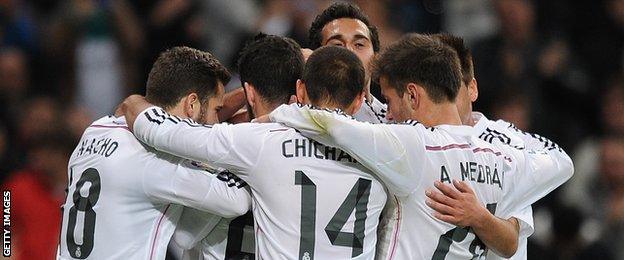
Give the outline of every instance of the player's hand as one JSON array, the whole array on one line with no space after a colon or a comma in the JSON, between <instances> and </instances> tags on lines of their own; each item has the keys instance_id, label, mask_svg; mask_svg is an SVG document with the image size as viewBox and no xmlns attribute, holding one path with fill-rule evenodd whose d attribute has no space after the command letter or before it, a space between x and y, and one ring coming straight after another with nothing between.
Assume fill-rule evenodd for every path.
<instances>
[{"instance_id":1,"label":"player's hand","mask_svg":"<svg viewBox=\"0 0 624 260\"><path fill-rule=\"evenodd\" d=\"M123 113L126 119L126 121L130 130L133 131L133 127L134 123L140 112L153 105L146 101L145 97L138 95L132 95L127 97L118 108L119 112Z\"/></svg>"},{"instance_id":2,"label":"player's hand","mask_svg":"<svg viewBox=\"0 0 624 260\"><path fill-rule=\"evenodd\" d=\"M439 181L435 181L434 186L438 189L427 189L425 192L427 197L426 202L428 206L435 210L433 216L445 222L462 227L478 225L484 214L490 214L488 210L479 202L473 190L464 182L453 180L453 186L443 183Z\"/></svg>"}]
</instances>

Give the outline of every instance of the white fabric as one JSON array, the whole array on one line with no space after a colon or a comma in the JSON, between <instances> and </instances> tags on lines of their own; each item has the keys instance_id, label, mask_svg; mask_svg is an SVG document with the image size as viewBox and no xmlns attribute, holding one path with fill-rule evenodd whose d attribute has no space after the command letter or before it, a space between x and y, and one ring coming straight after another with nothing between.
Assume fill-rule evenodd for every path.
<instances>
[{"instance_id":1,"label":"white fabric","mask_svg":"<svg viewBox=\"0 0 624 260\"><path fill-rule=\"evenodd\" d=\"M73 237L77 246L71 253L78 257L84 258L88 253L88 259L164 259L169 242L184 206L191 207L226 217L234 217L245 213L251 203L248 193L242 189L228 187L227 183L218 180L212 174L184 159L155 151L142 145L130 132L123 118L103 117L86 129L77 147L71 155L68 168L69 182L68 195L64 205L60 247L58 259L73 259L68 248L68 238ZM83 230L87 219L94 219L93 246L90 254L86 243L90 235ZM76 222L74 233L68 234L68 226L71 215ZM82 176L94 176L93 171L88 169L95 169L98 181L94 178L87 180ZM87 217L89 207L93 209L95 218ZM77 183L83 183L81 189L76 193ZM76 205L74 201L82 201L83 205ZM99 197L90 194L99 191ZM79 209L72 215L72 209ZM221 218L213 214L212 218Z\"/></svg>"},{"instance_id":2,"label":"white fabric","mask_svg":"<svg viewBox=\"0 0 624 260\"><path fill-rule=\"evenodd\" d=\"M416 122L392 125L361 123L339 114L324 110L318 110L295 105L283 105L269 115L273 121L280 122L297 129L307 136L327 145L337 146L352 154L356 159L375 173L397 197L402 220L395 234L398 245L390 243L387 258L406 259L428 259L433 257L437 247L437 256L442 256L445 250L441 247L443 234L454 229L452 225L439 221L431 216L432 211L425 203L424 189L431 185L436 180L444 180L445 173L451 179L467 180L475 192L479 200L485 204L499 203L494 214L505 219L529 205L545 195L544 190L555 181L547 176L541 180L534 177L555 171L572 172L572 162L557 162L552 160L547 151L520 150L506 146L495 146L474 136L474 129L470 127L444 125L433 128L427 128ZM449 259L460 258L484 257L485 252L478 246L469 251L470 244L475 238L471 231L466 234L454 232L466 238L453 242L447 250ZM530 172L530 175L519 176L518 172ZM412 223L424 223L419 226Z\"/></svg>"},{"instance_id":3,"label":"white fabric","mask_svg":"<svg viewBox=\"0 0 624 260\"><path fill-rule=\"evenodd\" d=\"M530 178L535 178L535 183L541 188L540 193L546 195L569 179L573 172L571 161L570 157L552 141L538 135L524 132L518 129L512 124L503 120L492 121L487 118L482 114L474 111L472 114L473 119L476 123L474 127L476 135L485 140L496 145L504 145L519 149L538 150L547 150L551 160L563 167L557 167L558 171L546 172L541 175L533 174L529 172L519 174L520 179L525 174L530 181ZM512 216L520 220L520 230L518 248L517 252L509 259L517 259L519 260L527 258L527 240L534 230L534 226L531 206L530 205L512 214ZM505 259L491 252L488 255L488 259Z\"/></svg>"},{"instance_id":4,"label":"white fabric","mask_svg":"<svg viewBox=\"0 0 624 260\"><path fill-rule=\"evenodd\" d=\"M383 185L365 168L343 151L316 143L304 137L295 130L275 123L263 124L246 123L234 125L220 124L211 126L199 125L188 120L180 120L167 114L161 108L151 107L140 113L134 125L135 134L138 139L159 150L227 169L235 173L250 186L252 194L252 204L256 236L256 258L261 259L294 259L312 257L319 259L373 259L375 254L376 232L381 212L387 199ZM313 232L314 236L313 250L300 250L302 238L312 239L309 234L302 234L302 219L314 220ZM355 228L357 234L364 234L361 253L349 246L341 245ZM357 200L361 203L363 198L369 198L364 211L354 215ZM315 204L315 212L302 215L302 211ZM346 217L344 225L336 224L334 217ZM344 200L347 210L338 215ZM363 225L355 216L365 217ZM309 196L315 193L315 200ZM329 239L336 235L334 242ZM333 233L339 229L342 233ZM310 201L302 203L305 198Z\"/></svg>"},{"instance_id":5,"label":"white fabric","mask_svg":"<svg viewBox=\"0 0 624 260\"><path fill-rule=\"evenodd\" d=\"M387 111L387 105L378 100L378 99L371 94L372 100L365 100L365 101L357 112L352 116L357 120L362 122L379 123L387 123L387 120L385 116Z\"/></svg>"}]
</instances>

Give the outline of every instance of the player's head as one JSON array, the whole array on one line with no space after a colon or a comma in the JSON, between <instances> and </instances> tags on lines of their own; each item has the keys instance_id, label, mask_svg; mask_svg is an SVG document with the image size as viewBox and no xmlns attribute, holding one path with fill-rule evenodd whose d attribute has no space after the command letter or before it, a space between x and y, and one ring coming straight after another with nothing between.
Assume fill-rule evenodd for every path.
<instances>
[{"instance_id":1,"label":"player's head","mask_svg":"<svg viewBox=\"0 0 624 260\"><path fill-rule=\"evenodd\" d=\"M314 50L322 46L342 46L354 52L362 62L367 70L367 80L369 79L368 66L371 60L380 49L379 38L377 28L371 24L366 14L357 6L350 3L339 2L333 4L316 17L311 26L309 33L309 40L310 48Z\"/></svg>"},{"instance_id":2,"label":"player's head","mask_svg":"<svg viewBox=\"0 0 624 260\"><path fill-rule=\"evenodd\" d=\"M252 112L251 117L256 116L261 116L269 113L279 105L288 103L290 97L295 94L295 88L297 80L301 78L305 62L300 47L294 40L285 37L263 34L259 34L253 40L249 42L241 52L238 61L238 67L241 80L245 90L249 107L248 111Z\"/></svg>"},{"instance_id":3,"label":"player's head","mask_svg":"<svg viewBox=\"0 0 624 260\"><path fill-rule=\"evenodd\" d=\"M328 108L339 108L348 114L353 114L359 109L363 101L364 96L365 74L364 68L361 62L355 54L344 48L331 46L326 46L316 49L308 59L306 63L302 79L297 84L297 96L299 101L305 103L310 103L316 106Z\"/></svg>"},{"instance_id":4,"label":"player's head","mask_svg":"<svg viewBox=\"0 0 624 260\"><path fill-rule=\"evenodd\" d=\"M472 102L475 102L478 97L478 90L477 83L474 72L474 66L470 49L466 47L463 38L448 34L435 34L431 37L442 42L453 49L457 54L460 62L462 74L462 87L459 89L456 101L457 107L463 124L472 125Z\"/></svg>"},{"instance_id":5,"label":"player's head","mask_svg":"<svg viewBox=\"0 0 624 260\"><path fill-rule=\"evenodd\" d=\"M147 83L146 98L150 103L163 107L171 113L181 117L188 117L203 123L218 123L217 111L223 106L224 85L230 80L230 75L226 68L215 58L210 53L187 47L175 47L161 53L150 71Z\"/></svg>"},{"instance_id":6,"label":"player's head","mask_svg":"<svg viewBox=\"0 0 624 260\"><path fill-rule=\"evenodd\" d=\"M388 103L388 112L386 116L389 120L400 121L411 119L422 120L429 117L430 108L437 105L448 103L454 104L461 82L461 70L457 56L454 50L426 35L412 33L404 36L399 40L388 47L374 63L375 74L379 78L382 92Z\"/></svg>"}]
</instances>

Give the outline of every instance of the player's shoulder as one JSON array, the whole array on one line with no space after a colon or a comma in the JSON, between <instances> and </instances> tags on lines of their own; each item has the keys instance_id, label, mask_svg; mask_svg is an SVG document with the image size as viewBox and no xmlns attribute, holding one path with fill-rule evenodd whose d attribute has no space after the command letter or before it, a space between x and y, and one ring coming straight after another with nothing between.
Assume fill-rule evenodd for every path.
<instances>
[{"instance_id":1,"label":"player's shoulder","mask_svg":"<svg viewBox=\"0 0 624 260\"><path fill-rule=\"evenodd\" d=\"M129 129L124 118L120 118L112 116L106 116L96 120L86 128L77 146L73 155L78 156L97 154L110 156L116 151L125 150L128 149L135 149L145 150L144 146L137 140Z\"/></svg>"},{"instance_id":2,"label":"player's shoulder","mask_svg":"<svg viewBox=\"0 0 624 260\"><path fill-rule=\"evenodd\" d=\"M129 129L124 117L105 116L96 120L88 126L85 130L85 134L96 132L94 133L101 132L112 132L127 133L132 134Z\"/></svg>"},{"instance_id":3,"label":"player's shoulder","mask_svg":"<svg viewBox=\"0 0 624 260\"><path fill-rule=\"evenodd\" d=\"M230 125L228 126L236 128L240 131L257 134L262 134L281 133L290 132L288 133L296 132L295 128L291 128L282 124L278 123L271 122L267 123L257 123L252 122L248 123L242 123L234 125Z\"/></svg>"}]
</instances>

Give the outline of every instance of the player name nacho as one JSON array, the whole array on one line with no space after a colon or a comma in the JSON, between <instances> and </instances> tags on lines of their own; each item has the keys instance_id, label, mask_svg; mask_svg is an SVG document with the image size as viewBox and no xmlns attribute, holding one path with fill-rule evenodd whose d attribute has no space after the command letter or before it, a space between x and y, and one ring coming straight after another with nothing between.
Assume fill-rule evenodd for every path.
<instances>
[{"instance_id":1,"label":"player name nacho","mask_svg":"<svg viewBox=\"0 0 624 260\"><path fill-rule=\"evenodd\" d=\"M92 137L91 139L87 139L82 141L80 147L77 151L77 156L90 155L98 155L106 157L110 156L116 151L119 146L118 142L109 138L101 138L97 139Z\"/></svg>"},{"instance_id":2,"label":"player name nacho","mask_svg":"<svg viewBox=\"0 0 624 260\"><path fill-rule=\"evenodd\" d=\"M294 139L285 140L282 144L282 155L286 158L301 157L305 157L336 161L356 163L358 162L347 153L337 148L333 147L326 146L320 143L310 139L304 138L296 138Z\"/></svg>"}]
</instances>

